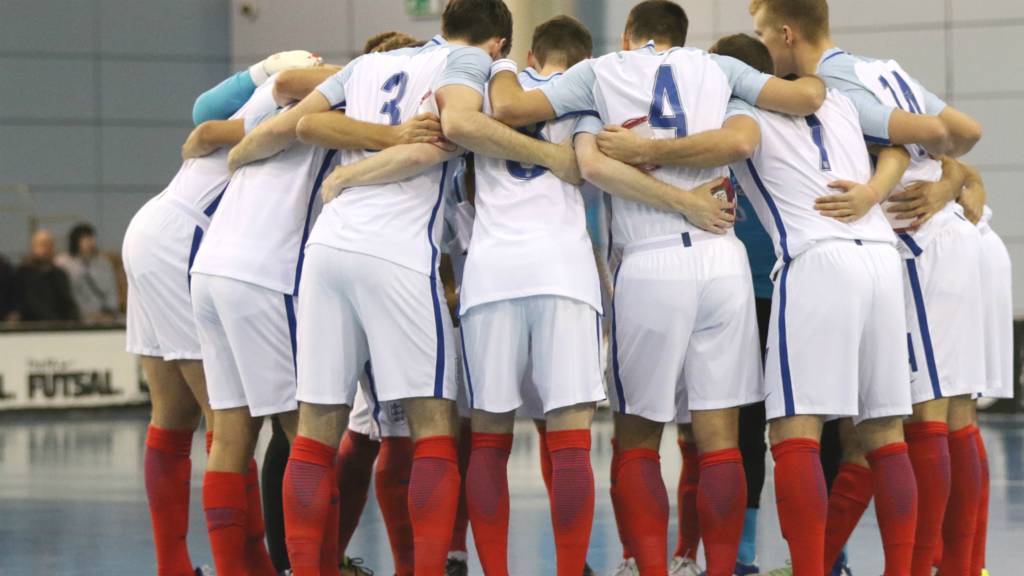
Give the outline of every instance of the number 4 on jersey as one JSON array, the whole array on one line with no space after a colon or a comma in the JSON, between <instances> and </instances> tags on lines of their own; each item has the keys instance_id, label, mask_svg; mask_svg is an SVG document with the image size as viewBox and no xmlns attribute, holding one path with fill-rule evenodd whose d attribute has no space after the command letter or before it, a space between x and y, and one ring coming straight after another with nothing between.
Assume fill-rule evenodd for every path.
<instances>
[{"instance_id":1,"label":"number 4 on jersey","mask_svg":"<svg viewBox=\"0 0 1024 576\"><path fill-rule=\"evenodd\" d=\"M669 65L662 65L658 68L653 93L653 98L648 116L649 123L652 128L675 129L675 138L681 138L687 136L687 123L674 75L673 68Z\"/></svg>"}]
</instances>

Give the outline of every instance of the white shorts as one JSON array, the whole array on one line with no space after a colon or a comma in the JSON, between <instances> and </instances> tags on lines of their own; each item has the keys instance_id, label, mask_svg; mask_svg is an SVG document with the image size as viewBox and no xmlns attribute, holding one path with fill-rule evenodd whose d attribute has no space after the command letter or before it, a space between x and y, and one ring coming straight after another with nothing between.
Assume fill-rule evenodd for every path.
<instances>
[{"instance_id":1,"label":"white shorts","mask_svg":"<svg viewBox=\"0 0 1024 576\"><path fill-rule=\"evenodd\" d=\"M981 299L984 310L984 329L986 384L981 394L985 397L1010 399L1014 397L1013 366L1013 322L1012 277L1011 261L1005 245L999 236L990 228L981 232L981 289L984 295Z\"/></svg>"},{"instance_id":2,"label":"white shorts","mask_svg":"<svg viewBox=\"0 0 1024 576\"><path fill-rule=\"evenodd\" d=\"M193 305L204 359L204 369L211 406L215 411L248 406L251 415L257 417L296 410L295 320L296 302L293 296L234 279L195 273L192 280Z\"/></svg>"},{"instance_id":3,"label":"white shorts","mask_svg":"<svg viewBox=\"0 0 1024 576\"><path fill-rule=\"evenodd\" d=\"M340 250L321 245L307 247L301 283L303 305L300 311L298 341L298 399L303 402L332 405L353 403L359 377L372 357L372 393L379 402L421 397L456 399L458 389L451 321L440 280L373 256Z\"/></svg>"},{"instance_id":4,"label":"white shorts","mask_svg":"<svg viewBox=\"0 0 1024 576\"><path fill-rule=\"evenodd\" d=\"M776 279L766 354L766 415L768 419L797 415L854 416L856 422L876 418L911 414L910 380L903 300L901 263L898 251L891 245L837 240L816 245L783 266Z\"/></svg>"},{"instance_id":5,"label":"white shorts","mask_svg":"<svg viewBox=\"0 0 1024 576\"><path fill-rule=\"evenodd\" d=\"M746 251L742 243L732 235L693 242L677 237L628 246L616 275L612 314L612 384L609 388L612 409L656 422L690 422L689 411L722 409L754 403L765 399L752 282Z\"/></svg>"},{"instance_id":6,"label":"white shorts","mask_svg":"<svg viewBox=\"0 0 1024 576\"><path fill-rule=\"evenodd\" d=\"M400 401L393 401L378 403L368 399L363 387L358 388L348 422L348 429L370 437L373 441L378 441L383 437L409 437L410 433L408 423L401 405Z\"/></svg>"},{"instance_id":7,"label":"white shorts","mask_svg":"<svg viewBox=\"0 0 1024 576\"><path fill-rule=\"evenodd\" d=\"M543 413L579 404L599 401L605 398L600 362L601 337L600 314L590 305L578 300L560 296L541 295L487 303L473 307L461 316L465 377L471 408L493 413L505 413L518 409L530 393L523 391L523 383L531 384L534 411L538 403ZM531 366L530 378L525 378Z\"/></svg>"},{"instance_id":8,"label":"white shorts","mask_svg":"<svg viewBox=\"0 0 1024 576\"><path fill-rule=\"evenodd\" d=\"M165 360L198 360L203 358L193 313L189 285L189 267L202 238L205 222L175 205L157 198L145 204L133 218L126 231L122 249L123 262L128 283L127 310L126 351L138 355L159 357Z\"/></svg>"},{"instance_id":9,"label":"white shorts","mask_svg":"<svg viewBox=\"0 0 1024 576\"><path fill-rule=\"evenodd\" d=\"M910 343L910 357L913 404L935 399L974 394L985 387L985 352L981 283L979 277L980 235L974 226L958 217L937 233L923 251L906 242L916 256L904 261L904 284L906 320Z\"/></svg>"}]
</instances>

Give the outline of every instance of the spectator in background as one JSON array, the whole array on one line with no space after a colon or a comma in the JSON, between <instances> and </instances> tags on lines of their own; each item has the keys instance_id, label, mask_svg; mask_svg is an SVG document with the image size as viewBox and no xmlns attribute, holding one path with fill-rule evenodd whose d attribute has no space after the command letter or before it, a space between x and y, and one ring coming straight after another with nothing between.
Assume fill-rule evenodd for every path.
<instances>
[{"instance_id":1,"label":"spectator in background","mask_svg":"<svg viewBox=\"0 0 1024 576\"><path fill-rule=\"evenodd\" d=\"M60 256L56 259L56 264L66 272L70 281L71 292L78 309L81 320L87 323L100 323L116 321L119 316L117 277L109 260L99 252L95 229L91 224L79 223L73 227L70 233L68 253Z\"/></svg>"},{"instance_id":2,"label":"spectator in background","mask_svg":"<svg viewBox=\"0 0 1024 576\"><path fill-rule=\"evenodd\" d=\"M15 272L14 285L15 306L8 319L27 322L40 321L79 321L79 313L71 293L70 282L67 274L54 264L54 237L48 230L39 230L32 236L29 254Z\"/></svg>"},{"instance_id":3,"label":"spectator in background","mask_svg":"<svg viewBox=\"0 0 1024 576\"><path fill-rule=\"evenodd\" d=\"M14 269L7 258L0 254L0 322L9 317L13 312L15 307L14 294Z\"/></svg>"}]
</instances>

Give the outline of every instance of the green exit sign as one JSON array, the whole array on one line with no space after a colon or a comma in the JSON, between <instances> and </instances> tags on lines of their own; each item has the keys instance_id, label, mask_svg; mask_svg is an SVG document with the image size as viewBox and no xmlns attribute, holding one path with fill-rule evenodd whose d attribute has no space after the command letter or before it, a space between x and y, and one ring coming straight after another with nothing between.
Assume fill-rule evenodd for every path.
<instances>
[{"instance_id":1,"label":"green exit sign","mask_svg":"<svg viewBox=\"0 0 1024 576\"><path fill-rule=\"evenodd\" d=\"M406 13L413 18L432 18L439 17L443 12L447 0L405 0Z\"/></svg>"}]
</instances>

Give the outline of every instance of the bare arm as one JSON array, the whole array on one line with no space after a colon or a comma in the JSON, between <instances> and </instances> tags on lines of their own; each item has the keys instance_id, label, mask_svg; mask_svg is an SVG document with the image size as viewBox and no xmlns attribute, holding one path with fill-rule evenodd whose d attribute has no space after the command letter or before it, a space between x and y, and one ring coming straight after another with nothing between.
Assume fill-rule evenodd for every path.
<instances>
[{"instance_id":1,"label":"bare arm","mask_svg":"<svg viewBox=\"0 0 1024 576\"><path fill-rule=\"evenodd\" d=\"M401 144L422 143L438 143L442 137L440 122L435 115L428 113L419 114L402 124L395 126L365 122L353 119L341 111L327 111L308 115L302 118L297 124L297 135L299 140L305 143L330 149L363 149L380 150Z\"/></svg>"},{"instance_id":2,"label":"bare arm","mask_svg":"<svg viewBox=\"0 0 1024 576\"><path fill-rule=\"evenodd\" d=\"M727 211L731 206L719 200L712 195L715 190L722 189L725 181L718 179L691 191L685 191L656 179L628 165L608 157L599 151L594 134L580 133L575 137L575 147L583 177L608 193L630 200L643 203L662 210L683 214L694 224L710 232L724 233L733 225L735 217Z\"/></svg>"},{"instance_id":3,"label":"bare arm","mask_svg":"<svg viewBox=\"0 0 1024 576\"><path fill-rule=\"evenodd\" d=\"M874 174L867 183L863 183L841 180L830 183L830 188L842 191L836 194L817 198L815 202L815 209L824 216L834 218L842 222L851 223L857 221L865 215L876 205L883 201L900 182L910 162L910 156L904 147L896 146L877 149L877 162Z\"/></svg>"},{"instance_id":4,"label":"bare arm","mask_svg":"<svg viewBox=\"0 0 1024 576\"><path fill-rule=\"evenodd\" d=\"M482 96L473 89L460 85L449 85L440 89L437 94L441 115L442 130L449 140L475 153L522 163L545 166L561 179L571 183L579 183L580 179L571 143L560 145L529 137L483 114L480 110Z\"/></svg>"},{"instance_id":5,"label":"bare arm","mask_svg":"<svg viewBox=\"0 0 1024 576\"><path fill-rule=\"evenodd\" d=\"M276 78L273 89L273 95L276 102L282 105L301 100L307 96L321 83L336 72L340 71L340 67L332 65L326 65L313 68L287 70L279 73Z\"/></svg>"},{"instance_id":6,"label":"bare arm","mask_svg":"<svg viewBox=\"0 0 1024 576\"><path fill-rule=\"evenodd\" d=\"M892 111L888 125L889 139L892 144L905 145L917 144L923 147L932 155L944 155L950 148L950 137L947 129L939 117L921 114L915 114L896 109Z\"/></svg>"},{"instance_id":7,"label":"bare arm","mask_svg":"<svg viewBox=\"0 0 1024 576\"><path fill-rule=\"evenodd\" d=\"M642 138L631 131L620 126L607 126L596 138L601 152L610 157L630 165L677 165L700 169L724 166L750 157L760 143L760 130L756 121L744 114L727 118L721 129L707 131L681 138L655 140Z\"/></svg>"},{"instance_id":8,"label":"bare arm","mask_svg":"<svg viewBox=\"0 0 1024 576\"><path fill-rule=\"evenodd\" d=\"M391 147L365 159L348 165L338 166L324 182L322 186L322 193L325 203L341 193L344 188L382 184L404 180L417 175L431 167L453 158L463 152L457 148L449 151L434 145L433 144L408 144Z\"/></svg>"},{"instance_id":9,"label":"bare arm","mask_svg":"<svg viewBox=\"0 0 1024 576\"><path fill-rule=\"evenodd\" d=\"M491 102L493 119L509 126L516 128L554 119L556 114L551 104L545 95L539 90L524 91L515 73L508 71L500 71L491 78L489 94Z\"/></svg>"},{"instance_id":10,"label":"bare arm","mask_svg":"<svg viewBox=\"0 0 1024 576\"><path fill-rule=\"evenodd\" d=\"M252 131L237 145L229 153L229 166L232 171L247 164L273 156L292 145L296 139L296 128L299 121L306 115L325 111L330 108L328 100L318 92L313 92L293 107L265 121Z\"/></svg>"},{"instance_id":11,"label":"bare arm","mask_svg":"<svg viewBox=\"0 0 1024 576\"><path fill-rule=\"evenodd\" d=\"M815 113L825 101L826 95L826 90L824 82L816 76L807 76L792 81L772 77L763 87L758 97L756 104L760 108L791 115L804 116Z\"/></svg>"},{"instance_id":12,"label":"bare arm","mask_svg":"<svg viewBox=\"0 0 1024 576\"><path fill-rule=\"evenodd\" d=\"M975 119L948 105L938 116L947 130L950 138L950 147L948 154L954 157L959 157L970 152L982 136L982 127Z\"/></svg>"},{"instance_id":13,"label":"bare arm","mask_svg":"<svg viewBox=\"0 0 1024 576\"><path fill-rule=\"evenodd\" d=\"M211 120L202 123L193 130L182 147L182 159L196 158L207 155L223 147L233 146L242 140L245 135L244 121L239 119L231 120Z\"/></svg>"},{"instance_id":14,"label":"bare arm","mask_svg":"<svg viewBox=\"0 0 1024 576\"><path fill-rule=\"evenodd\" d=\"M972 223L977 224L983 216L984 211L984 207L987 201L987 192L981 175L975 167L961 161L960 166L965 175L964 187L960 193L958 201L964 209L965 215Z\"/></svg>"}]
</instances>

